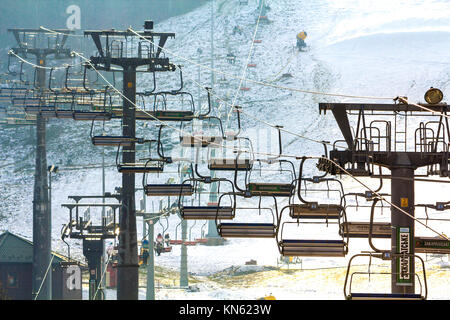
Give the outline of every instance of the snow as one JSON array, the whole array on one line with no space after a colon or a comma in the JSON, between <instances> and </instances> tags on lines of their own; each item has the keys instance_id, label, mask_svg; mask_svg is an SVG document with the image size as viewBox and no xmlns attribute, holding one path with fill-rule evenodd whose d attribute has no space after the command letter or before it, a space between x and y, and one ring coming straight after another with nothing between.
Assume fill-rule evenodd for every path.
<instances>
[{"instance_id":1,"label":"snow","mask_svg":"<svg viewBox=\"0 0 450 320\"><path fill-rule=\"evenodd\" d=\"M449 61L450 3L442 0L416 1L378 1L369 3L352 0L338 1L310 1L279 0L267 1L271 8L268 14L270 24L259 24L257 38L263 41L254 45L251 61L258 66L247 70L247 78L259 81L270 81L292 59L283 71L292 73L293 78L280 80L274 84L293 88L325 92L382 97L408 96L413 101L423 100L423 93L431 86L439 87L445 93L448 88ZM225 75L226 86L217 84L213 93L220 98L228 97L254 116L299 134L319 140L333 141L342 137L331 114L319 115L318 102L354 101L349 99L293 92L243 81L250 91L237 91L240 81ZM32 238L33 152L33 132L28 128L2 129L1 146L9 152L2 152L1 164L17 161L15 166L0 168L0 213L7 215L0 228ZM176 38L167 40L166 48L177 55L167 54L175 64L182 64L185 89L206 105L206 90L197 97L199 68L194 62L210 67L210 5L206 4L196 10L155 25L155 30L162 32L176 32ZM217 0L214 14L214 68L240 77L250 49L257 11L257 1L249 1L249 6L239 6L237 0ZM229 239L222 247L198 246L188 248L188 270L193 274L207 276L232 267L241 267L252 258L261 266L276 266L279 255L275 239ZM272 292L278 299L342 299L343 277L329 285L325 280L316 285L326 272L322 272L310 278L299 277L294 284L282 277L275 278L278 284L236 289L232 287L217 291L217 287L204 285L199 293L189 293L189 299L253 299ZM68 202L68 195L100 194L102 189L101 169L83 169L76 171L62 171L52 180L52 219L53 249L66 254L67 246L60 239L61 226L68 221L68 213L60 204ZM89 125L65 122L62 126L52 121L49 131L48 163L59 165L101 163L101 150L89 145ZM351 239L349 252L346 258L303 258L303 269L345 267L352 255L369 249L367 240ZM242 119L243 134L253 138L260 152L277 152L278 144L267 145L262 136L276 138L276 132L243 114ZM322 145L283 133L283 153L298 155L323 155ZM442 197L449 192L448 184L436 185L424 182L416 182L416 203L432 203L446 200ZM291 232L300 237L312 236L330 238L337 238L337 226L303 225ZM155 257L156 265L178 270L180 265L180 246L174 246L172 252ZM114 188L121 185L121 178L113 166L106 170L106 191L114 192ZM157 75L158 89L178 87L178 74ZM295 55L295 35L302 30L307 30L308 51ZM242 222L268 218L254 210L237 216ZM363 192L364 188L351 178L343 178L345 190ZM348 211L349 217L368 221L368 208ZM178 299L186 294L179 290L165 290L157 298ZM289 182L289 174L263 173L264 182L271 179ZM69 239L72 256L82 258L81 242ZM175 214L168 218L168 231L173 239L179 219ZM433 299L448 299L448 291L433 280L439 291L433 291ZM210 70L200 67L200 84L210 86ZM448 234L448 222L427 221L428 225ZM167 128L173 148L172 155L179 155L180 149L174 145L179 133ZM199 237L204 222L198 222L191 230L191 238ZM106 163L114 166L115 150L107 148ZM175 174L162 174L148 179L162 183ZM137 82L143 90L151 81L151 76L142 76ZM232 51L238 58L234 65L226 63L225 55ZM159 198L155 198L153 205L148 197L147 210L157 210ZM243 28L243 35L230 35L235 24ZM139 129L147 137L155 137L155 129ZM389 211L377 212L377 220L389 219ZM239 205L257 207L257 200L244 200ZM422 226L417 226L417 234L433 235ZM389 246L389 240L376 240L376 246ZM375 189L379 182L361 179ZM138 238L142 239L142 223L138 220ZM263 206L273 206L270 199L264 199ZM157 223L155 230L156 234L165 228ZM390 192L389 181L381 192ZM145 298L145 290L140 288L140 298ZM423 210L417 209L417 215L425 217ZM279 200L278 207L282 208L287 202ZM319 197L323 201L330 201L325 194ZM107 298L114 298L114 292L107 292ZM220 109L228 111L229 105L222 105ZM261 180L257 172L251 179ZM224 75L215 74L216 81ZM207 202L204 194L199 201ZM137 176L137 187L142 187ZM232 117L231 128L236 126ZM312 162L308 170L314 170ZM447 213L435 213L437 217Z\"/></svg>"}]
</instances>

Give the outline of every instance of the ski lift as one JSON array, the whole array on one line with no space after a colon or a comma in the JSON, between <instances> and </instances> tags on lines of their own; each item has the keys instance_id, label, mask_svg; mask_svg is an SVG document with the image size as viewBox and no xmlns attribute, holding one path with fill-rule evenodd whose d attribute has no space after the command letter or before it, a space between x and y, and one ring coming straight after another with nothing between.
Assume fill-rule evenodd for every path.
<instances>
[{"instance_id":1,"label":"ski lift","mask_svg":"<svg viewBox=\"0 0 450 320\"><path fill-rule=\"evenodd\" d=\"M339 240L309 239L287 239L283 237L284 226L287 224L295 224L299 225L299 221L295 222L286 221L282 223L281 229L277 229L277 242L280 253L284 256L295 256L318 257L344 257L348 252L348 237L346 242L343 237ZM290 208L290 206L286 206L281 210L279 222L281 222L282 215L284 210ZM343 218L346 219L345 213Z\"/></svg>"},{"instance_id":2,"label":"ski lift","mask_svg":"<svg viewBox=\"0 0 450 320\"><path fill-rule=\"evenodd\" d=\"M103 135L93 135L94 127L94 121L92 121L90 135L93 145L98 146L116 146L129 147L133 146L134 143L142 143L145 141L142 139L129 136L124 136L106 135L103 131Z\"/></svg>"},{"instance_id":3,"label":"ski lift","mask_svg":"<svg viewBox=\"0 0 450 320\"><path fill-rule=\"evenodd\" d=\"M139 159L146 162L132 163L119 163L118 160L121 146L119 145L117 150L116 157L116 164L117 168L120 173L159 173L163 172L163 163L160 158L155 161L153 158ZM152 140L148 140L144 142L150 143L150 148Z\"/></svg>"},{"instance_id":4,"label":"ski lift","mask_svg":"<svg viewBox=\"0 0 450 320\"><path fill-rule=\"evenodd\" d=\"M196 224L196 220L192 220L194 221L190 228L189 229L189 240L187 240L183 241L183 244L187 246L193 246L197 245L198 242L195 240L191 240L192 229Z\"/></svg>"},{"instance_id":5,"label":"ski lift","mask_svg":"<svg viewBox=\"0 0 450 320\"><path fill-rule=\"evenodd\" d=\"M392 234L392 227L390 223L386 222L374 222L374 214L376 205L379 200L378 198L373 198L371 208L370 218L369 222L351 222L345 221L341 224L340 228L340 232L344 237L361 238L368 238L369 244L374 251L379 252L388 252L385 250L380 250L375 247L372 242L372 238L382 238L387 239L391 238Z\"/></svg>"},{"instance_id":6,"label":"ski lift","mask_svg":"<svg viewBox=\"0 0 450 320\"><path fill-rule=\"evenodd\" d=\"M422 258L418 255L401 253L402 254L397 254L367 253L362 254L357 254L351 257L348 264L344 286L344 295L347 300L426 300L427 296L427 285L425 264ZM421 263L423 272L423 286L417 273L408 274L414 278L417 278L420 285L420 293L370 293L352 292L352 282L355 275L368 274L369 276L372 274L377 274L392 275L392 272L389 273L385 272L364 272L354 272L350 275L352 261L357 257L362 257L362 256L378 258L384 260L389 260L396 259L407 256L419 259Z\"/></svg>"},{"instance_id":7,"label":"ski lift","mask_svg":"<svg viewBox=\"0 0 450 320\"><path fill-rule=\"evenodd\" d=\"M216 224L219 235L226 238L275 238L278 222L278 215L277 202L275 197L273 197L275 206L275 214L271 208L261 208L261 198L257 209L261 215L261 211L265 209L270 211L272 215L272 222L266 223L225 223L219 222L220 218L218 216L216 219ZM219 201L218 205L220 206L220 204L222 197L228 195L225 193L219 197ZM256 208L246 208L245 209L253 210ZM242 196L246 196L243 194L236 194Z\"/></svg>"},{"instance_id":8,"label":"ski lift","mask_svg":"<svg viewBox=\"0 0 450 320\"><path fill-rule=\"evenodd\" d=\"M223 129L222 121L218 117L210 116L204 116L200 117L193 117L193 119L202 119L202 127L206 121L211 128L211 120L216 120L219 130L218 134L212 135L203 135L203 129L199 132L194 131L194 124L195 123L191 122L191 134L183 135L185 131L183 124L183 121L180 125L180 141L182 147L188 147L192 148L197 147L207 147L216 148L221 146L222 142L225 137Z\"/></svg>"},{"instance_id":9,"label":"ski lift","mask_svg":"<svg viewBox=\"0 0 450 320\"><path fill-rule=\"evenodd\" d=\"M179 184L167 183L169 184L148 184L146 178L148 177L144 173L143 180L143 187L144 191L147 196L181 196L191 196L194 191L193 185L187 183ZM167 163L171 163L172 159L169 157L165 157L162 148L161 135L161 131L163 126L161 126L159 132L157 144L158 144L157 152L160 157L159 159L151 159L154 161L156 160Z\"/></svg>"},{"instance_id":10,"label":"ski lift","mask_svg":"<svg viewBox=\"0 0 450 320\"><path fill-rule=\"evenodd\" d=\"M236 60L236 56L232 53L228 53L226 56L226 59L228 63L233 64L234 64Z\"/></svg>"},{"instance_id":11,"label":"ski lift","mask_svg":"<svg viewBox=\"0 0 450 320\"><path fill-rule=\"evenodd\" d=\"M180 88L175 90L167 91L162 91L155 93L148 94L154 97L153 110L148 112L152 117L147 120L149 120L174 121L190 121L195 112L195 106L193 96L189 92L181 91L184 86L182 74L181 66L179 66L180 74ZM168 107L169 103L168 97L181 97L181 100L177 100L175 104L176 104L178 108L178 104L184 105L186 100L189 110L180 109L176 110L169 110Z\"/></svg>"},{"instance_id":12,"label":"ski lift","mask_svg":"<svg viewBox=\"0 0 450 320\"><path fill-rule=\"evenodd\" d=\"M200 237L201 238L196 238L195 241L200 244L204 244L208 242L208 239L204 237L204 229L208 222L206 220L205 223L201 226Z\"/></svg>"},{"instance_id":13,"label":"ski lift","mask_svg":"<svg viewBox=\"0 0 450 320\"><path fill-rule=\"evenodd\" d=\"M296 219L327 219L341 219L343 214L345 214L344 210L345 203L342 202L345 200L342 182L333 178L325 178L326 174L321 176L315 176L311 178L303 177L303 166L307 159L306 157L303 157L300 164L299 173L297 194L299 199L302 203L300 204L290 204L290 217ZM305 194L306 192L306 182L311 182L315 184L319 184L325 182L327 183L327 189L323 190L319 189L313 191L325 191L329 199L330 192L339 192L340 196L339 197L340 200L339 204L320 204L317 202L306 201L301 194L303 181L305 184ZM337 182L341 189L334 190L330 190L329 186L329 182ZM325 154L326 152L326 146L325 148Z\"/></svg>"},{"instance_id":14,"label":"ski lift","mask_svg":"<svg viewBox=\"0 0 450 320\"><path fill-rule=\"evenodd\" d=\"M181 245L183 242L183 240L177 238L177 230L180 225L182 222L182 220L180 220L180 221L177 225L175 229L175 235L176 239L170 239L170 244L173 245Z\"/></svg>"},{"instance_id":15,"label":"ski lift","mask_svg":"<svg viewBox=\"0 0 450 320\"><path fill-rule=\"evenodd\" d=\"M235 194L231 198L231 194L234 194L234 185L230 180L223 178L214 178L201 176L198 172L197 164L195 164L195 171L199 177L198 178L194 177L184 180L183 184L190 181L194 182L213 183L218 183L220 188L220 182L226 182L230 183L233 191L230 195L230 198L233 204L229 206L210 205L204 206L186 206L182 205L181 194L179 195L179 199L178 204L181 217L187 220L214 220L218 217L221 219L233 219L234 217L236 206L236 199Z\"/></svg>"},{"instance_id":16,"label":"ski lift","mask_svg":"<svg viewBox=\"0 0 450 320\"><path fill-rule=\"evenodd\" d=\"M260 165L262 161L270 165L277 163L280 165L279 172L289 172L292 176L292 183L277 183L271 182L267 183L255 182L250 182L250 176L254 168L250 171L245 173L245 178L246 186L245 190L239 187L237 181L237 170L235 170L235 175L234 179L236 188L239 191L243 193L248 197L259 196L291 197L294 194L296 181L295 169L293 164L290 160L278 159L282 154L281 130L282 126L277 126L279 141L279 154L277 157L265 159L259 159ZM283 163L289 164L292 168L292 170L286 170L281 168Z\"/></svg>"}]
</instances>

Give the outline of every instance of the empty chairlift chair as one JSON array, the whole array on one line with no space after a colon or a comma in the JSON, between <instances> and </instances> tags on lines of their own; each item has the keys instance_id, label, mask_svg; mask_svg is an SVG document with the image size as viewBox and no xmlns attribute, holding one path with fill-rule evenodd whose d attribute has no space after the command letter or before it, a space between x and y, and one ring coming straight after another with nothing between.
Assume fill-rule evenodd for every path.
<instances>
[{"instance_id":1,"label":"empty chairlift chair","mask_svg":"<svg viewBox=\"0 0 450 320\"><path fill-rule=\"evenodd\" d=\"M143 185L144 191L147 196L169 196L167 197L173 196L177 197L182 196L192 196L194 192L194 188L192 184L188 183L176 184L171 183L161 184L148 184L146 178L148 177L144 173L143 181Z\"/></svg>"},{"instance_id":2,"label":"empty chairlift chair","mask_svg":"<svg viewBox=\"0 0 450 320\"><path fill-rule=\"evenodd\" d=\"M263 160L257 160L261 163L262 162L266 162L269 164L279 164L280 166L279 172L289 172L292 179L290 183L264 182L251 182L249 177L254 169L254 167L251 172L246 172L245 182L247 182L245 191L238 187L237 178L237 171L235 171L235 185L237 190L244 193L249 197L256 196L264 196L287 197L291 197L294 193L295 189L296 179L295 169L293 163L290 161L282 159L278 159L282 154L281 130L282 126L277 126L279 142L279 155L276 157ZM282 166L284 164L289 164L291 169L287 170L283 169Z\"/></svg>"},{"instance_id":3,"label":"empty chairlift chair","mask_svg":"<svg viewBox=\"0 0 450 320\"><path fill-rule=\"evenodd\" d=\"M208 220L225 219L229 220L234 218L235 214L236 206L236 199L235 194L231 198L232 204L228 206L217 204L219 205L195 206L186 206L182 204L182 195L180 194L178 203L181 217L187 220ZM219 183L219 187L221 182L227 182L231 184L233 191L232 193L234 194L234 188L233 183L227 179L219 178L214 178L208 183ZM183 184L193 181L198 181L200 179L192 178L184 181L183 180Z\"/></svg>"},{"instance_id":4,"label":"empty chairlift chair","mask_svg":"<svg viewBox=\"0 0 450 320\"><path fill-rule=\"evenodd\" d=\"M340 232L343 236L351 238L366 238L369 240L369 244L373 247L371 239L376 238L389 239L392 235L392 230L391 223L387 222L374 222L374 214L376 205L379 200L378 198L374 198L371 207L370 218L368 222L353 222L345 221L341 223Z\"/></svg>"},{"instance_id":5,"label":"empty chairlift chair","mask_svg":"<svg viewBox=\"0 0 450 320\"><path fill-rule=\"evenodd\" d=\"M191 130L186 130L186 126L181 123L180 138L180 142L182 147L188 147L192 148L197 147L205 147L216 148L221 147L224 136L222 121L216 117L206 116L200 118L202 127L197 130L193 129L198 125L193 123L195 122L190 122ZM211 120L215 120L218 124L211 127ZM203 131L206 131L210 134L204 134ZM205 123L207 123L206 129L205 127Z\"/></svg>"},{"instance_id":6,"label":"empty chairlift chair","mask_svg":"<svg viewBox=\"0 0 450 320\"><path fill-rule=\"evenodd\" d=\"M289 224L294 224L299 225L300 220L298 218L297 222L286 221L281 224L281 228L277 229L277 241L280 254L287 256L321 257L344 257L348 252L348 237L346 242L342 236L342 239L289 239L285 237L283 233L285 232L284 227ZM282 209L280 216L280 224L283 211L286 209L290 209L290 206L287 206ZM345 220L345 210L343 216Z\"/></svg>"},{"instance_id":7,"label":"empty chairlift chair","mask_svg":"<svg viewBox=\"0 0 450 320\"><path fill-rule=\"evenodd\" d=\"M344 295L347 300L426 300L427 296L427 284L425 264L422 258L416 255L409 254L408 256L419 259L421 263L423 272L423 285L417 272L410 275L415 279L418 279L417 283L420 285L419 293L389 293L381 292L383 293L363 292L355 292L352 286L352 282L357 275L365 274L369 275L379 274L391 276L392 273L370 272L356 272L350 273L352 261L357 257L365 256L371 258L378 258L384 260L389 260L398 258L405 255L397 254L392 254L388 255L380 253L370 253L366 254L357 254L351 257L348 264L344 286Z\"/></svg>"},{"instance_id":8,"label":"empty chairlift chair","mask_svg":"<svg viewBox=\"0 0 450 320\"><path fill-rule=\"evenodd\" d=\"M271 208L261 208L260 206L257 208L246 208L246 209L262 211L263 210L269 210L271 213L272 221L265 223L245 222L232 222L228 223L220 222L219 216L216 220L216 224L218 232L221 237L228 238L275 238L277 233L278 217L277 202L274 196L275 209L275 213ZM223 196L228 194L223 194L219 199L219 206ZM241 194L240 196L246 196ZM243 208L239 209L243 211Z\"/></svg>"},{"instance_id":9,"label":"empty chairlift chair","mask_svg":"<svg viewBox=\"0 0 450 320\"><path fill-rule=\"evenodd\" d=\"M295 174L295 170L288 170L280 168L279 173L288 172L292 175L293 179L291 183L269 182L247 182L245 190L238 187L237 182L237 169L235 172L235 184L237 189L245 194L249 197L254 197L252 196L260 197L264 196L265 197L269 196L278 197L290 197L294 194L296 181ZM289 163L293 166L292 162L285 160L277 160L271 163ZM245 175L250 175L254 169L248 173L247 171Z\"/></svg>"},{"instance_id":10,"label":"empty chairlift chair","mask_svg":"<svg viewBox=\"0 0 450 320\"><path fill-rule=\"evenodd\" d=\"M346 199L343 197L344 193L342 184L339 180L332 178L325 178L325 175L319 176L315 176L311 178L303 177L303 168L306 158L303 158L300 165L297 195L301 203L299 204L290 204L290 217L296 219L314 219L337 220L341 219L345 210L342 202ZM315 184L327 183L327 189L315 189L314 192L327 192L327 198L332 191L334 193L339 192L339 203L335 204L318 204L320 203L305 200L302 196L302 182L306 184L308 182ZM329 182L338 182L340 189L331 190L329 187ZM305 186L305 193L307 190Z\"/></svg>"},{"instance_id":11,"label":"empty chairlift chair","mask_svg":"<svg viewBox=\"0 0 450 320\"><path fill-rule=\"evenodd\" d=\"M182 91L184 85L183 80L181 66L179 66L180 74L180 80L181 84L179 89L168 91L162 91L150 94L153 98L153 110L144 113L151 115L148 120L175 121L191 121L195 113L195 106L193 96L188 92Z\"/></svg>"},{"instance_id":12,"label":"empty chairlift chair","mask_svg":"<svg viewBox=\"0 0 450 320\"><path fill-rule=\"evenodd\" d=\"M254 159L254 155L252 143L250 139L245 137L238 137L241 131L240 120L240 107L234 106L234 111L237 116L237 122L238 128L237 132L227 133L225 138L229 141L234 141L239 144L235 148L239 150L238 155L231 157L215 158L211 158L209 153L208 156L208 169L216 171L244 171L249 172L253 167ZM246 155L250 155L250 157L241 157L242 154Z\"/></svg>"},{"instance_id":13,"label":"empty chairlift chair","mask_svg":"<svg viewBox=\"0 0 450 320\"><path fill-rule=\"evenodd\" d=\"M145 158L139 160L142 162L128 163L119 163L119 158L120 150L121 146L118 146L116 157L116 164L117 168L120 173L159 173L163 172L164 167L164 163L163 159ZM144 141L150 143L153 141Z\"/></svg>"}]
</instances>

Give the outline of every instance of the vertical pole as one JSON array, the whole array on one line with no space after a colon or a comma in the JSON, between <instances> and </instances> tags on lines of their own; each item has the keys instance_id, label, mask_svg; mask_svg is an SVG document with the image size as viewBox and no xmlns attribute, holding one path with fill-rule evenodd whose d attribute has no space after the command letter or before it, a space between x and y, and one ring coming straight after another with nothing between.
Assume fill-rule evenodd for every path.
<instances>
[{"instance_id":1,"label":"vertical pole","mask_svg":"<svg viewBox=\"0 0 450 320\"><path fill-rule=\"evenodd\" d=\"M212 0L211 3L211 87L213 90L215 81L214 76L214 52L214 0Z\"/></svg>"},{"instance_id":2,"label":"vertical pole","mask_svg":"<svg viewBox=\"0 0 450 320\"><path fill-rule=\"evenodd\" d=\"M51 218L49 210L47 172L46 145L46 126L45 119L39 114L37 115L36 136L36 162L33 201L33 260L32 277L33 281L32 286L33 297L39 300L51 300L51 273L50 271L44 281L44 277L51 260ZM46 76L45 69L37 68L37 85L41 92L45 86L45 78ZM37 64L40 66L45 66L45 57L37 54Z\"/></svg>"},{"instance_id":3,"label":"vertical pole","mask_svg":"<svg viewBox=\"0 0 450 320\"><path fill-rule=\"evenodd\" d=\"M118 279L117 300L138 300L138 259L137 236L136 221L135 198L135 173L122 173L122 210L119 222L120 227L119 240L119 250ZM134 105L136 97L136 66L124 66L123 75L123 94L127 99L123 98L123 135L135 137L135 109ZM133 142L130 147L123 147L123 163L135 163L135 145Z\"/></svg>"},{"instance_id":4,"label":"vertical pole","mask_svg":"<svg viewBox=\"0 0 450 320\"><path fill-rule=\"evenodd\" d=\"M154 273L154 266L155 268L154 262L155 258L154 245L154 223L157 221L153 219L148 221L148 229L149 251L149 256L147 266L147 288L146 299L149 300L155 300L155 291L154 280L155 282Z\"/></svg>"},{"instance_id":5,"label":"vertical pole","mask_svg":"<svg viewBox=\"0 0 450 320\"><path fill-rule=\"evenodd\" d=\"M188 278L187 255L187 247L185 243L187 239L187 220L183 219L181 223L182 241L183 241L181 247L181 257L180 278L180 286L182 287L186 287L189 285Z\"/></svg>"},{"instance_id":6,"label":"vertical pole","mask_svg":"<svg viewBox=\"0 0 450 320\"><path fill-rule=\"evenodd\" d=\"M145 216L147 211L146 210L146 197L145 190L143 190L143 198L141 204L141 209L143 213L143 239L147 239L147 230L146 225L147 227L145 220Z\"/></svg>"},{"instance_id":7,"label":"vertical pole","mask_svg":"<svg viewBox=\"0 0 450 320\"><path fill-rule=\"evenodd\" d=\"M100 282L102 271L102 257L104 250L104 245L103 247L104 239L94 240L89 240L83 239L83 253L88 261L89 277L89 300L103 300L103 291L100 287Z\"/></svg>"},{"instance_id":8,"label":"vertical pole","mask_svg":"<svg viewBox=\"0 0 450 320\"><path fill-rule=\"evenodd\" d=\"M182 241L181 248L180 271L180 286L188 286L188 270L187 251L187 247L185 244L185 242L187 238L187 221L182 218L181 225L181 237ZM183 181L186 174L183 169L182 171L180 180ZM180 201L184 201L184 196L183 198L182 196ZM181 149L181 153L183 152Z\"/></svg>"},{"instance_id":9,"label":"vertical pole","mask_svg":"<svg viewBox=\"0 0 450 320\"><path fill-rule=\"evenodd\" d=\"M409 167L398 167L391 169L392 178L391 181L391 202L414 217L414 169ZM392 206L391 211L392 237L391 242L392 253L403 253L414 254L414 220L407 216ZM415 293L414 257L400 257L392 260L392 293Z\"/></svg>"},{"instance_id":10,"label":"vertical pole","mask_svg":"<svg viewBox=\"0 0 450 320\"><path fill-rule=\"evenodd\" d=\"M105 194L105 157L104 146L102 146L102 196L106 195ZM105 265L107 259L106 252L105 240L103 240L103 252L101 260L101 267L104 271L106 267L106 263ZM103 206L102 211L102 221L105 221L106 214L105 209ZM104 277L101 284L103 288L106 288L106 277ZM105 204L105 198L102 198L102 203Z\"/></svg>"}]
</instances>

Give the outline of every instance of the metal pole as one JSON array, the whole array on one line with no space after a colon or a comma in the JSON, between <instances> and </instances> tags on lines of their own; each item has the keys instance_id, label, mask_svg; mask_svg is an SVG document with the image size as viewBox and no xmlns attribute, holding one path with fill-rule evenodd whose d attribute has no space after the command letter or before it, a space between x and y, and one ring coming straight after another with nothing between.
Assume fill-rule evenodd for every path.
<instances>
[{"instance_id":1,"label":"metal pole","mask_svg":"<svg viewBox=\"0 0 450 320\"><path fill-rule=\"evenodd\" d=\"M102 194L104 197L105 193L105 157L104 146L102 146ZM102 270L105 270L107 257L106 251L105 240L103 240L103 252L102 256L101 263ZM102 210L102 220L103 222L106 216L105 211L105 207L103 207ZM106 288L106 277L104 277L101 284L103 288ZM105 198L103 198L101 203L105 204Z\"/></svg>"},{"instance_id":2,"label":"metal pole","mask_svg":"<svg viewBox=\"0 0 450 320\"><path fill-rule=\"evenodd\" d=\"M213 71L214 69L214 0L212 0L211 3L211 87L213 90L215 81L214 76L215 76Z\"/></svg>"},{"instance_id":3,"label":"metal pole","mask_svg":"<svg viewBox=\"0 0 450 320\"><path fill-rule=\"evenodd\" d=\"M391 169L392 178L391 181L391 202L414 217L414 169L410 167L397 167ZM393 253L399 253L414 254L414 220L399 211L399 210L391 206L391 218L392 230L391 247ZM392 293L415 293L415 282L414 275L415 269L413 257L400 257L392 260L391 268L392 272ZM397 177L402 179L395 179Z\"/></svg>"},{"instance_id":4,"label":"metal pole","mask_svg":"<svg viewBox=\"0 0 450 320\"><path fill-rule=\"evenodd\" d=\"M104 250L103 245L104 241L103 239L95 240L89 240L83 239L83 253L88 261L89 277L89 300L103 300L104 297L103 290L99 288L100 281L102 272L102 257Z\"/></svg>"},{"instance_id":5,"label":"metal pole","mask_svg":"<svg viewBox=\"0 0 450 320\"><path fill-rule=\"evenodd\" d=\"M182 219L181 224L181 237L182 241L181 248L180 271L180 286L188 286L188 268L187 249L187 245L186 247L185 242L187 239L187 221L185 220L180 217ZM184 170L182 170L181 177L181 181L183 180L186 174L185 174ZM185 200L182 196L181 201ZM183 151L181 149L181 157Z\"/></svg>"},{"instance_id":6,"label":"metal pole","mask_svg":"<svg viewBox=\"0 0 450 320\"><path fill-rule=\"evenodd\" d=\"M32 277L33 281L32 286L33 298L35 298L43 280L47 269L51 260L51 220L48 197L47 165L46 150L46 126L45 119L38 113L37 118L36 134L37 138L36 143L36 162L33 199L33 258ZM52 296L51 293L52 273L49 272L41 288L37 300L51 300ZM46 76L45 69L37 68L37 85L41 93L45 85L45 80ZM45 66L45 57L40 54L36 54L38 66Z\"/></svg>"},{"instance_id":7,"label":"metal pole","mask_svg":"<svg viewBox=\"0 0 450 320\"><path fill-rule=\"evenodd\" d=\"M155 257L154 246L154 223L158 220L148 220L148 228L149 250L149 254L147 266L147 288L146 299L149 300L155 300L155 288L154 281L155 283L154 272L154 267L155 269L154 261Z\"/></svg>"},{"instance_id":8,"label":"metal pole","mask_svg":"<svg viewBox=\"0 0 450 320\"><path fill-rule=\"evenodd\" d=\"M122 210L119 221L120 228L119 239L119 251L117 300L138 300L138 258L137 237L136 220L135 197L135 173L122 173ZM127 99L123 98L123 136L135 136L135 109L133 105L136 99L136 67L132 65L123 68L123 94ZM123 163L135 163L135 145L133 142L130 147L123 147Z\"/></svg>"},{"instance_id":9,"label":"metal pole","mask_svg":"<svg viewBox=\"0 0 450 320\"><path fill-rule=\"evenodd\" d=\"M180 278L180 285L181 287L185 286L186 288L189 284L188 279L188 270L187 251L187 247L185 243L187 239L187 221L183 219L181 223L182 238L181 253L181 257Z\"/></svg>"}]
</instances>

